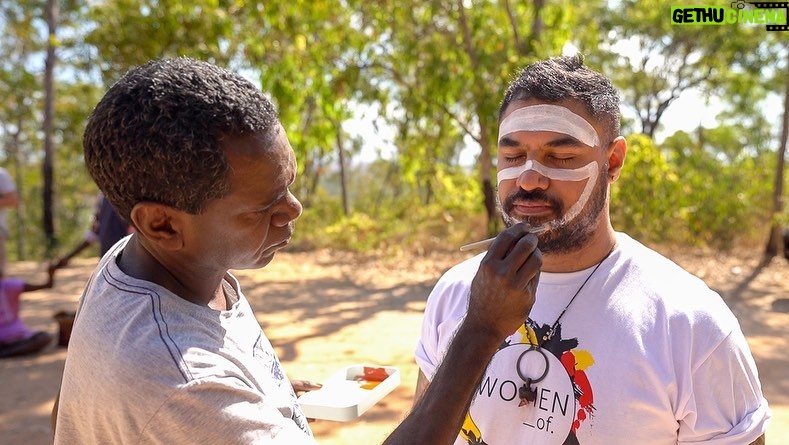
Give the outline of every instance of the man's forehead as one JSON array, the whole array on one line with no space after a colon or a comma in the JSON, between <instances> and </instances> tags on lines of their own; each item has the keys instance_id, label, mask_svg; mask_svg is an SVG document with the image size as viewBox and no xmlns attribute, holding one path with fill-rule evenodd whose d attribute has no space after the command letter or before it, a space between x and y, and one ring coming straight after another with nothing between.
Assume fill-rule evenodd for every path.
<instances>
[{"instance_id":1,"label":"man's forehead","mask_svg":"<svg viewBox=\"0 0 789 445\"><path fill-rule=\"evenodd\" d=\"M600 139L595 128L587 119L565 106L556 104L537 103L535 104L525 104L520 107L509 107L500 124L498 139L499 144L511 134L522 131L549 131L567 135L591 147L600 146Z\"/></svg>"}]
</instances>

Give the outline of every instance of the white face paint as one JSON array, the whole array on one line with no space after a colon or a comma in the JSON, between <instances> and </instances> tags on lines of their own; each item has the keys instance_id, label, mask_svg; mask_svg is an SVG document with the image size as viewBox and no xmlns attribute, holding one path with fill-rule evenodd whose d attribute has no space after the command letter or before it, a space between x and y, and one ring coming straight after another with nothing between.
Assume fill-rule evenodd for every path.
<instances>
[{"instance_id":1,"label":"white face paint","mask_svg":"<svg viewBox=\"0 0 789 445\"><path fill-rule=\"evenodd\" d=\"M568 135L593 148L601 144L597 133L593 126L584 118L562 106L550 104L541 104L523 107L515 110L502 120L499 130L499 144L505 136L522 131L549 131ZM599 172L599 164L595 161L576 169L560 169L547 167L536 161L529 160L522 165L507 168L498 172L497 177L499 186L503 180L517 179L524 171L532 170L552 180L563 181L575 181L588 180L577 202L558 220L543 224L540 231L562 226L577 217L588 201L594 188Z\"/></svg>"},{"instance_id":2,"label":"white face paint","mask_svg":"<svg viewBox=\"0 0 789 445\"><path fill-rule=\"evenodd\" d=\"M588 201L595 186L599 171L599 164L595 160L582 167L575 169L560 169L547 167L536 161L528 160L523 165L506 168L497 173L497 178L499 187L502 181L516 179L522 174L527 171L534 171L552 180L563 181L575 181L588 180L577 202L573 204L563 217L557 221L549 223L550 226L555 227L562 226L578 216Z\"/></svg>"},{"instance_id":3,"label":"white face paint","mask_svg":"<svg viewBox=\"0 0 789 445\"><path fill-rule=\"evenodd\" d=\"M501 143L502 138L510 134L521 131L548 131L566 134L591 147L596 147L601 143L593 126L583 118L565 107L549 104L539 104L520 108L515 110L502 120L500 125L498 142Z\"/></svg>"}]
</instances>

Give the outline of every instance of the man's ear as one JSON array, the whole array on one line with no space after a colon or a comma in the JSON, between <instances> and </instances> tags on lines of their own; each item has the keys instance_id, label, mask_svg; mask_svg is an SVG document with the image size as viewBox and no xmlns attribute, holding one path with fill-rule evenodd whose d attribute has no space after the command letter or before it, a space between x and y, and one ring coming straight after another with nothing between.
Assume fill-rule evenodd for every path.
<instances>
[{"instance_id":1,"label":"man's ear","mask_svg":"<svg viewBox=\"0 0 789 445\"><path fill-rule=\"evenodd\" d=\"M620 136L613 141L612 141L607 150L608 160L608 171L607 173L609 182L615 182L619 176L625 160L627 149L627 144L625 138Z\"/></svg>"},{"instance_id":2,"label":"man's ear","mask_svg":"<svg viewBox=\"0 0 789 445\"><path fill-rule=\"evenodd\" d=\"M163 204L151 202L140 202L135 205L131 211L130 217L136 228L136 231L150 242L154 243L162 248L166 250L177 250L183 247L184 244L182 228L184 223L185 213Z\"/></svg>"}]
</instances>

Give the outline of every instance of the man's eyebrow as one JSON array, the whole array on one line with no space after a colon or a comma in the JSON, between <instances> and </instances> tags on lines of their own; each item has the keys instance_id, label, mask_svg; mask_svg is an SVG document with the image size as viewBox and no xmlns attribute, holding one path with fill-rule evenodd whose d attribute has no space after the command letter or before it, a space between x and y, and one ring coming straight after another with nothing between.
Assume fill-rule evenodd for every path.
<instances>
[{"instance_id":1,"label":"man's eyebrow","mask_svg":"<svg viewBox=\"0 0 789 445\"><path fill-rule=\"evenodd\" d=\"M499 140L498 145L502 147L519 147L521 144L515 139L508 136L504 136Z\"/></svg>"},{"instance_id":2,"label":"man's eyebrow","mask_svg":"<svg viewBox=\"0 0 789 445\"><path fill-rule=\"evenodd\" d=\"M551 148L562 147L568 147L587 148L588 146L577 139L571 136L564 136L559 138L552 140L545 144L546 146Z\"/></svg>"},{"instance_id":3,"label":"man's eyebrow","mask_svg":"<svg viewBox=\"0 0 789 445\"><path fill-rule=\"evenodd\" d=\"M573 148L587 148L588 146L572 136L563 135L563 136L548 142L543 146L550 148L564 147ZM507 136L503 136L498 143L499 147L520 147L521 143L517 139Z\"/></svg>"}]
</instances>

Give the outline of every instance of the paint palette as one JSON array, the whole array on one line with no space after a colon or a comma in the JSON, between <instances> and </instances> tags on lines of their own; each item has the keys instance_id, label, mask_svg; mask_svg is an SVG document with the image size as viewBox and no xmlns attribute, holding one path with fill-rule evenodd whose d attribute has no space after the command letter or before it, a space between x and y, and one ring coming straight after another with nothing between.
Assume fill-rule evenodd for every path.
<instances>
[{"instance_id":1,"label":"paint palette","mask_svg":"<svg viewBox=\"0 0 789 445\"><path fill-rule=\"evenodd\" d=\"M304 393L297 399L303 412L307 418L337 421L347 421L357 418L397 387L400 383L400 373L398 368L365 364L357 364L340 369L329 378L322 382L323 386L321 389Z\"/></svg>"}]
</instances>

